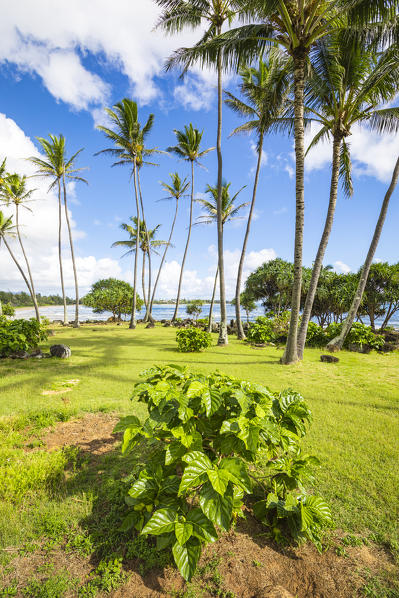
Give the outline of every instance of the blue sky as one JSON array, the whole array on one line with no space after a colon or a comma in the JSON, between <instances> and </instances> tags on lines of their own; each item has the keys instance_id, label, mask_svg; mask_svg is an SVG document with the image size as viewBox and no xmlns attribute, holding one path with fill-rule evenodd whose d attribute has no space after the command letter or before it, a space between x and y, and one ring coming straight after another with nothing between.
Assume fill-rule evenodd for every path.
<instances>
[{"instance_id":1,"label":"blue sky","mask_svg":"<svg viewBox=\"0 0 399 598\"><path fill-rule=\"evenodd\" d=\"M38 151L36 136L64 133L70 153L84 147L78 165L88 168L84 175L90 184L70 188L70 209L73 221L80 282L83 293L99 277L112 276L130 279L131 262L130 258L119 259L122 252L110 247L113 241L124 237L118 226L134 214L132 186L127 168L111 168L111 159L105 155L94 157L95 153L108 146L104 136L94 127L104 119L104 109L126 96L138 100L141 118L143 122L151 111L155 116L155 124L148 143L163 150L176 141L172 130L190 123L204 131L203 148L216 145L215 74L197 69L181 82L176 73L164 74L163 62L173 49L196 40L198 33L188 32L179 38L167 38L152 29L159 11L151 0L143 0L138 8L127 0L118 3L118 14L103 0L94 3L73 0L53 15L48 0L38 0L34 6L27 0L22 0L11 7L0 27L0 158L7 156L9 168L31 175L34 171L24 159ZM364 258L399 147L398 138L380 137L365 130L356 130L351 138L355 177L355 195L349 200L340 194L334 228L325 261L334 265L338 271L357 270ZM292 261L295 211L293 140L282 136L271 136L266 139L256 210L248 251L246 273L275 255ZM42 292L59 292L56 252L56 200L53 194L47 195L45 182L32 178L38 200L33 206L34 214L25 213L24 236L31 257L37 289ZM304 264L311 265L318 245L328 201L330 148L326 145L311 152L307 160ZM255 163L254 139L247 136L228 138L229 134L241 121L226 108L224 112L223 135L224 176L233 192L246 185L238 199L250 201ZM199 225L194 227L183 288L183 296L209 297L216 263L216 227ZM188 165L172 157L160 155L158 167L146 167L141 174L148 226L162 225L159 238L167 238L173 210L173 203L156 201L165 196L158 182L167 180L170 172L177 171L183 176L189 176ZM188 199L181 206L173 247L169 252L159 292L160 297L175 297L178 272L187 232ZM225 227L227 289L231 297L245 223L244 219ZM396 235L399 210L396 194L393 198L388 219L377 253L377 260L398 261ZM0 249L0 289L21 291L23 284L5 249ZM196 192L203 193L207 183L216 184L216 153L212 152L204 160L205 169L196 169ZM72 275L67 244L64 248L68 291L72 293ZM235 93L237 79L230 75L225 84Z\"/></svg>"}]
</instances>

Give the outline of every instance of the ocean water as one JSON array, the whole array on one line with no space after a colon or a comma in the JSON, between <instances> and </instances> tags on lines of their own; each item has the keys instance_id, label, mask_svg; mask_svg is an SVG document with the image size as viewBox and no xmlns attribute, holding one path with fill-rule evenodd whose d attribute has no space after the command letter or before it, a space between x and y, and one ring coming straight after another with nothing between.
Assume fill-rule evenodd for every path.
<instances>
[{"instance_id":1,"label":"ocean water","mask_svg":"<svg viewBox=\"0 0 399 598\"><path fill-rule=\"evenodd\" d=\"M153 306L153 316L155 320L170 320L174 312L174 305L161 305L157 304ZM109 311L101 314L94 313L92 309L81 305L79 309L81 322L92 319L105 321L112 315ZM40 314L50 320L59 320L63 319L63 306L39 307ZM17 309L15 317L27 319L35 316L34 310L30 308ZM249 320L253 321L259 316L264 315L264 309L260 304L249 316ZM226 307L228 320L235 319L235 306L228 303ZM395 314L388 324L399 330L399 314ZM220 307L217 303L214 307L213 316L215 322L220 321ZM74 305L67 306L68 320L73 321L75 313ZM185 313L186 305L180 305L178 312L178 317L185 318L190 317ZM207 317L209 312L209 304L203 304L200 317ZM145 316L145 308L136 314L139 319ZM241 309L242 318L244 322L246 319L246 313ZM377 326L383 322L377 318L376 322ZM367 318L363 318L364 323L369 324Z\"/></svg>"}]
</instances>

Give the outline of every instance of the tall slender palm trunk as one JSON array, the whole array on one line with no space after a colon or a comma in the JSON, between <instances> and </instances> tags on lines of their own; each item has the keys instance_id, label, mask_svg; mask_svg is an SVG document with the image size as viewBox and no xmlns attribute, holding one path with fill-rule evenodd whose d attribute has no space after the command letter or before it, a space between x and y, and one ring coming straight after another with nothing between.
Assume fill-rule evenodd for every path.
<instances>
[{"instance_id":1,"label":"tall slender palm trunk","mask_svg":"<svg viewBox=\"0 0 399 598\"><path fill-rule=\"evenodd\" d=\"M210 306L208 320L207 331L210 332L212 331L213 317L213 311L215 298L217 282L218 279L219 269L217 266L213 288L213 291Z\"/></svg>"},{"instance_id":2,"label":"tall slender palm trunk","mask_svg":"<svg viewBox=\"0 0 399 598\"><path fill-rule=\"evenodd\" d=\"M8 243L5 237L2 237L5 245L10 254L10 255L17 267L22 276L31 296L32 296L32 290L30 286L29 282L22 268L17 260Z\"/></svg>"},{"instance_id":3,"label":"tall slender palm trunk","mask_svg":"<svg viewBox=\"0 0 399 598\"><path fill-rule=\"evenodd\" d=\"M222 155L221 146L222 124L222 67L222 59L220 49L217 58L218 88L217 87L218 99L217 139L216 145L218 165L217 186L217 226L218 248L218 264L219 274L220 296L220 311L221 315L219 331L218 346L228 345L226 305L224 265L223 228L222 197ZM221 28L218 26L218 36L221 32Z\"/></svg>"},{"instance_id":4,"label":"tall slender palm trunk","mask_svg":"<svg viewBox=\"0 0 399 598\"><path fill-rule=\"evenodd\" d=\"M146 289L145 280L145 263L146 253L147 252L143 251L142 270L142 284L143 298L146 310L146 317L148 314L148 305ZM145 316L144 321L144 322L147 321Z\"/></svg>"},{"instance_id":5,"label":"tall slender palm trunk","mask_svg":"<svg viewBox=\"0 0 399 598\"><path fill-rule=\"evenodd\" d=\"M140 203L146 238L146 242L148 250L148 269L149 273L148 278L148 300L145 299L146 294L143 290L146 309L146 313L143 321L154 321L152 316L150 307L151 307L150 297L151 295L152 265L151 260L150 241L148 232L148 228L146 222L144 210L144 205L142 195L140 177L140 170L138 169L137 173L138 187L139 191Z\"/></svg>"},{"instance_id":6,"label":"tall slender palm trunk","mask_svg":"<svg viewBox=\"0 0 399 598\"><path fill-rule=\"evenodd\" d=\"M137 297L137 280L138 258L139 250L140 228L140 211L138 191L137 184L137 166L134 162L134 186L136 206L137 219L136 242L136 248L134 262L133 285L133 297L131 317L129 327L131 329L135 329L137 324L136 319Z\"/></svg>"},{"instance_id":7,"label":"tall slender palm trunk","mask_svg":"<svg viewBox=\"0 0 399 598\"><path fill-rule=\"evenodd\" d=\"M330 191L330 197L326 219L323 231L314 263L309 287L302 315L301 325L300 325L297 344L298 358L302 360L305 345L308 326L310 319L324 257L332 228L336 206L338 188L340 165L340 150L342 141L340 136L335 136L333 144L332 169Z\"/></svg>"},{"instance_id":8,"label":"tall slender palm trunk","mask_svg":"<svg viewBox=\"0 0 399 598\"><path fill-rule=\"evenodd\" d=\"M333 352L341 350L346 337L349 332L356 317L359 306L361 302L374 256L376 251L388 210L389 202L397 184L399 177L399 156L398 158L393 173L390 185L385 195L381 208L379 216L372 239L361 273L357 289L347 316L343 323L342 329L340 335L336 337L327 345L327 349Z\"/></svg>"},{"instance_id":9,"label":"tall slender palm trunk","mask_svg":"<svg viewBox=\"0 0 399 598\"><path fill-rule=\"evenodd\" d=\"M63 320L65 326L68 324L67 310L65 290L64 283L63 268L62 259L62 213L61 190L61 185L60 178L57 179L58 185L58 253L59 261L60 277L62 294L63 300L64 316Z\"/></svg>"},{"instance_id":10,"label":"tall slender palm trunk","mask_svg":"<svg viewBox=\"0 0 399 598\"><path fill-rule=\"evenodd\" d=\"M74 248L72 234L67 204L67 198L65 178L65 170L63 176L63 186L64 206L69 238L73 270L74 277L75 295L75 314L74 327L80 327L79 316L79 293L77 272L74 252Z\"/></svg>"},{"instance_id":11,"label":"tall slender palm trunk","mask_svg":"<svg viewBox=\"0 0 399 598\"><path fill-rule=\"evenodd\" d=\"M254 182L252 198L249 212L245 234L238 268L235 297L235 305L237 328L237 337L240 341L245 339L245 334L242 323L240 308L240 299L243 269L246 251L250 230L253 214L255 203L262 157L263 141L263 132L261 132L259 140L259 148L257 164Z\"/></svg>"},{"instance_id":12,"label":"tall slender palm trunk","mask_svg":"<svg viewBox=\"0 0 399 598\"><path fill-rule=\"evenodd\" d=\"M294 64L294 119L295 141L296 173L296 214L295 237L294 260L294 278L292 291L291 308L291 315L286 347L281 363L289 365L298 361L297 346L298 326L300 307L302 280L302 264L303 242L304 214L304 162L305 158L304 141L304 90L305 68L305 51L299 48L293 56Z\"/></svg>"},{"instance_id":13,"label":"tall slender palm trunk","mask_svg":"<svg viewBox=\"0 0 399 598\"><path fill-rule=\"evenodd\" d=\"M175 212L168 241L161 259L160 265L158 271L154 285L150 303L150 313L152 313L152 309L155 296L156 290L159 280L162 268L166 257L167 251L170 245L173 234L177 216L178 210L178 201L176 201L176 205Z\"/></svg>"},{"instance_id":14,"label":"tall slender palm trunk","mask_svg":"<svg viewBox=\"0 0 399 598\"><path fill-rule=\"evenodd\" d=\"M15 205L16 211L16 226L17 234L20 246L23 254L27 269L30 283L30 292L34 306L37 321L40 322L40 315L37 302L32 275L29 262L23 245L20 233L19 220L19 208L18 204Z\"/></svg>"},{"instance_id":15,"label":"tall slender palm trunk","mask_svg":"<svg viewBox=\"0 0 399 598\"><path fill-rule=\"evenodd\" d=\"M179 306L182 282L185 263L189 245L191 235L192 225L193 206L194 200L194 163L191 159L191 182L192 180L191 189L190 211L189 222L189 226L187 239L184 253L182 261L179 279L177 296L175 308L173 316L171 321L173 322L176 320Z\"/></svg>"}]
</instances>

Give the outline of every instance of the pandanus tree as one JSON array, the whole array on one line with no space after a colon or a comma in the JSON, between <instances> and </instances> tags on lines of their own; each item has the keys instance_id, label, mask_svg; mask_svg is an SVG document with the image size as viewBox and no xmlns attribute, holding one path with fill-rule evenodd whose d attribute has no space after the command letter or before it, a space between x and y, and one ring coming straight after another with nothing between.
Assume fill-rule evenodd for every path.
<instances>
[{"instance_id":1,"label":"pandanus tree","mask_svg":"<svg viewBox=\"0 0 399 598\"><path fill-rule=\"evenodd\" d=\"M256 149L258 155L253 187L252 196L237 274L235 297L235 305L237 328L237 335L239 340L245 339L240 310L242 277L246 252L255 204L262 159L264 138L267 133L287 128L291 125L290 113L292 104L289 98L291 90L289 63L283 53L276 48L267 53L266 60L259 60L257 68L251 67L245 67L240 70L241 81L240 85L241 99L226 91L225 102L233 111L249 120L234 130L231 135L242 133L255 133L257 138Z\"/></svg>"},{"instance_id":2,"label":"pandanus tree","mask_svg":"<svg viewBox=\"0 0 399 598\"><path fill-rule=\"evenodd\" d=\"M191 167L191 193L189 219L188 233L180 271L175 309L172 319L172 322L176 320L179 306L184 269L190 241L192 229L193 217L194 191L194 165L201 165L198 160L216 148L209 148L205 150L201 150L201 142L203 134L191 124L184 127L184 131L174 130L177 140L177 145L168 147L167 151L173 153L185 161L189 162Z\"/></svg>"},{"instance_id":3,"label":"pandanus tree","mask_svg":"<svg viewBox=\"0 0 399 598\"><path fill-rule=\"evenodd\" d=\"M11 257L18 269L26 285L31 296L32 296L32 293L29 281L23 269L19 263L10 245L9 241L17 235L16 228L13 224L12 217L6 217L1 210L0 213L0 246L3 242Z\"/></svg>"},{"instance_id":4,"label":"pandanus tree","mask_svg":"<svg viewBox=\"0 0 399 598\"><path fill-rule=\"evenodd\" d=\"M295 161L296 165L295 192L296 215L295 224L294 259L294 283L292 289L290 324L285 351L281 361L286 365L298 361L297 342L302 285L302 267L304 212L304 163L305 157L304 134L304 88L309 55L317 41L336 30L351 27L370 36L374 33L371 26L376 25L376 33L381 36L384 32L383 19L392 17L398 4L397 0L304 0L250 0L236 0L234 6L245 24L225 32L214 38L207 38L195 47L181 50L177 58L188 65L199 59L205 65L214 64L216 60L220 60L220 68L235 68L244 63L250 64L257 56L262 55L266 47L278 44L293 60Z\"/></svg>"},{"instance_id":5,"label":"pandanus tree","mask_svg":"<svg viewBox=\"0 0 399 598\"><path fill-rule=\"evenodd\" d=\"M151 313L157 287L168 249L170 247L176 222L179 204L180 199L185 196L186 192L190 185L186 178L182 180L177 172L170 174L171 182L172 183L160 182L164 190L168 195L163 200L175 200L175 209L171 227L169 237L164 250L154 284L153 290L150 303L150 313Z\"/></svg>"},{"instance_id":6,"label":"pandanus tree","mask_svg":"<svg viewBox=\"0 0 399 598\"><path fill-rule=\"evenodd\" d=\"M123 223L119 226L122 230L128 233L129 237L127 240L123 240L117 241L112 244L112 247L126 247L127 251L122 257L136 252L137 242L137 236L140 235L139 242L139 246L142 253L142 282L143 298L147 313L148 313L148 307L150 302L149 287L146 287L145 280L146 259L149 259L150 253L158 254L157 249L167 244L166 241L156 239L155 237L161 225L159 224L153 229L148 229L144 221L138 222L136 217L130 217L131 224Z\"/></svg>"},{"instance_id":7,"label":"pandanus tree","mask_svg":"<svg viewBox=\"0 0 399 598\"><path fill-rule=\"evenodd\" d=\"M35 190L27 188L26 180L26 176L21 176L16 173L3 176L3 181L0 187L0 202L7 205L13 204L15 211L15 229L18 240L25 262L28 275L30 292L34 307L37 321L40 322L40 315L35 290L30 264L24 246L21 235L20 218L19 220L21 206L31 212L33 211L25 204L32 201L31 197Z\"/></svg>"},{"instance_id":8,"label":"pandanus tree","mask_svg":"<svg viewBox=\"0 0 399 598\"><path fill-rule=\"evenodd\" d=\"M315 259L298 335L298 357L302 358L305 345L307 331L324 257L331 231L336 207L339 178L341 174L345 195L352 195L350 144L346 141L352 133L353 125L364 125L378 133L391 133L399 131L399 108L382 106L394 99L399 89L399 54L393 47L377 59L375 49L353 44L349 47L347 41L342 35L320 41L312 57L311 72L305 87L306 113L320 128L308 148L316 147L319 142L328 138L332 141L332 159L329 203L324 227Z\"/></svg>"},{"instance_id":9,"label":"pandanus tree","mask_svg":"<svg viewBox=\"0 0 399 598\"><path fill-rule=\"evenodd\" d=\"M195 60L203 63L200 49L204 43L215 38L220 35L225 24L230 24L236 13L236 0L156 0L157 4L161 6L163 10L158 25L170 34L177 33L186 28L197 29L201 27L206 28L195 47L198 53ZM220 298L221 318L218 345L228 344L224 268L223 244L222 203L222 151L221 147L222 139L222 106L223 102L222 77L222 60L221 51L218 50L211 65L217 68L217 127L216 144L218 167L217 181L218 197L217 227L218 257L218 265L220 276ZM167 69L180 64L185 71L191 66L192 61L187 48L181 48L174 53L167 62Z\"/></svg>"},{"instance_id":10,"label":"pandanus tree","mask_svg":"<svg viewBox=\"0 0 399 598\"><path fill-rule=\"evenodd\" d=\"M145 124L142 126L138 119L138 112L137 103L125 97L121 102L116 103L112 109L106 107L106 112L111 124L109 128L98 124L97 128L113 143L113 147L99 151L96 155L106 153L117 158L112 166L127 165L131 170L131 175L133 179L137 223L136 248L134 254L133 283L134 292L131 318L129 327L132 329L136 328L136 306L138 262L140 231L140 196L138 186L138 169L145 154L144 143L153 125L154 115L150 114Z\"/></svg>"},{"instance_id":11,"label":"pandanus tree","mask_svg":"<svg viewBox=\"0 0 399 598\"><path fill-rule=\"evenodd\" d=\"M222 227L226 222L237 219L242 209L248 206L249 202L242 203L235 206L235 201L238 196L245 187L240 188L231 198L230 193L230 187L231 183L224 181L222 185ZM204 213L197 218L197 224L212 224L217 222L218 208L218 186L210 186L208 183L205 193L209 195L209 199L199 198L195 200L204 208ZM212 295L208 319L208 331L212 331L212 320L216 289L219 272L219 264L216 270Z\"/></svg>"},{"instance_id":12,"label":"pandanus tree","mask_svg":"<svg viewBox=\"0 0 399 598\"><path fill-rule=\"evenodd\" d=\"M87 184L87 182L79 173L84 169L75 167L75 160L82 150L81 148L69 158L66 156L66 141L64 136L49 135L49 140L38 137L37 139L44 153L44 158L34 157L28 158L37 168L35 176L39 177L43 177L51 180L49 191L56 187L58 194L58 251L61 287L63 299L64 311L64 324L68 324L62 257L62 202L61 197L63 191L64 206L70 246L74 278L75 290L75 315L74 326L79 327L79 293L77 272L74 251L73 241L67 202L67 182L83 182Z\"/></svg>"}]
</instances>

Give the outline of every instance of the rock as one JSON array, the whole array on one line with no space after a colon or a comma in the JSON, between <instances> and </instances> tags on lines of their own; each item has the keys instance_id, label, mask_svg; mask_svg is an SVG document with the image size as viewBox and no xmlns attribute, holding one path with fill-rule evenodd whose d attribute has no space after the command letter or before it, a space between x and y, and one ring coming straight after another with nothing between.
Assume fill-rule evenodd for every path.
<instances>
[{"instance_id":1,"label":"rock","mask_svg":"<svg viewBox=\"0 0 399 598\"><path fill-rule=\"evenodd\" d=\"M399 346L395 343L389 342L385 342L385 343L381 349L380 350L381 352L386 353L394 351L399 349Z\"/></svg>"},{"instance_id":2,"label":"rock","mask_svg":"<svg viewBox=\"0 0 399 598\"><path fill-rule=\"evenodd\" d=\"M320 359L322 362L329 363L335 363L339 362L339 358L336 357L332 355L321 355Z\"/></svg>"},{"instance_id":3,"label":"rock","mask_svg":"<svg viewBox=\"0 0 399 598\"><path fill-rule=\"evenodd\" d=\"M155 323L153 322L149 322L146 326L145 328L147 329L154 328L155 328Z\"/></svg>"},{"instance_id":4,"label":"rock","mask_svg":"<svg viewBox=\"0 0 399 598\"><path fill-rule=\"evenodd\" d=\"M53 320L52 323L54 324L58 324L63 325L63 320Z\"/></svg>"},{"instance_id":5,"label":"rock","mask_svg":"<svg viewBox=\"0 0 399 598\"><path fill-rule=\"evenodd\" d=\"M348 346L349 351L363 353L361 354L366 354L370 353L371 349L370 345L364 344L350 343Z\"/></svg>"},{"instance_id":6,"label":"rock","mask_svg":"<svg viewBox=\"0 0 399 598\"><path fill-rule=\"evenodd\" d=\"M43 353L42 356L42 358L50 358L53 356L49 353Z\"/></svg>"},{"instance_id":7,"label":"rock","mask_svg":"<svg viewBox=\"0 0 399 598\"><path fill-rule=\"evenodd\" d=\"M171 322L169 321L165 321L163 325L163 327L169 327L171 326Z\"/></svg>"},{"instance_id":8,"label":"rock","mask_svg":"<svg viewBox=\"0 0 399 598\"><path fill-rule=\"evenodd\" d=\"M29 357L29 353L23 350L19 350L21 351L17 351L9 356L12 359L28 359Z\"/></svg>"},{"instance_id":9,"label":"rock","mask_svg":"<svg viewBox=\"0 0 399 598\"><path fill-rule=\"evenodd\" d=\"M70 347L67 346L62 344L57 344L59 345L52 345L50 348L50 352L51 356L61 358L69 358L71 355L71 351Z\"/></svg>"},{"instance_id":10,"label":"rock","mask_svg":"<svg viewBox=\"0 0 399 598\"><path fill-rule=\"evenodd\" d=\"M165 319L161 319L160 323L161 321L161 324L165 324L166 322L166 320Z\"/></svg>"},{"instance_id":11,"label":"rock","mask_svg":"<svg viewBox=\"0 0 399 598\"><path fill-rule=\"evenodd\" d=\"M34 358L41 359L43 356L43 354L41 350L39 349L37 349L33 351L32 352L29 356L29 357Z\"/></svg>"}]
</instances>

